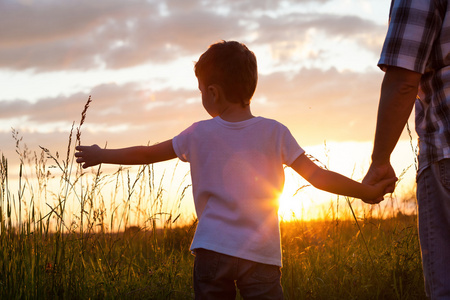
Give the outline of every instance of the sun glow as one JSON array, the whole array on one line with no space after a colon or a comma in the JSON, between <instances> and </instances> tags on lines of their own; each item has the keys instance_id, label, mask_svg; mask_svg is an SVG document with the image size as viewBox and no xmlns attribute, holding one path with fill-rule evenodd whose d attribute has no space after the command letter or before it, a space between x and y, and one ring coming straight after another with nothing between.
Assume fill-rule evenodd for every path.
<instances>
[{"instance_id":1,"label":"sun glow","mask_svg":"<svg viewBox=\"0 0 450 300\"><path fill-rule=\"evenodd\" d=\"M286 168L285 172L286 174L285 185L282 193L279 199L279 211L278 211L281 221L293 221L297 219L305 220L309 220L314 218L314 214L310 212L313 206L313 202L308 200L304 196L305 192L313 188L290 168Z\"/></svg>"},{"instance_id":2,"label":"sun glow","mask_svg":"<svg viewBox=\"0 0 450 300\"><path fill-rule=\"evenodd\" d=\"M345 199L336 195L316 189L294 171L290 168L285 168L285 184L284 189L279 199L279 216L282 221L309 220L326 218L335 214L339 210L339 217L343 217L349 212L344 201L339 209L339 203ZM309 147L305 149L308 154L312 154L314 161L316 158L321 166L344 175L357 181L360 182L369 168L372 143L343 142L339 143L333 142L326 145L320 145ZM401 198L403 194L411 191L411 186L414 181L415 175L413 163L414 163L414 158L409 141L400 141L392 155L392 163L397 175L401 177L397 185L395 196ZM356 200L355 205L364 205L360 200ZM387 205L390 201L385 201L381 204ZM364 208L369 209L370 205Z\"/></svg>"}]
</instances>

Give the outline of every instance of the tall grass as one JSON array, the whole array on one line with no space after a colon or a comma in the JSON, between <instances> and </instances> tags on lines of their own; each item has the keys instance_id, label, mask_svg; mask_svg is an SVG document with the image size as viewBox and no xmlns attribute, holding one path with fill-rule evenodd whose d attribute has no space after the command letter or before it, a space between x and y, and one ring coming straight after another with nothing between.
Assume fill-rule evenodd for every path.
<instances>
[{"instance_id":1,"label":"tall grass","mask_svg":"<svg viewBox=\"0 0 450 300\"><path fill-rule=\"evenodd\" d=\"M354 222L348 220L337 222L330 220L303 222L299 221L283 224L282 237L284 261L283 276L283 285L289 299L425 299L423 288L423 281L420 264L420 254L414 216L400 216L392 219L378 220L365 220L362 227L362 231L367 238L368 252L360 240L360 232Z\"/></svg>"},{"instance_id":2,"label":"tall grass","mask_svg":"<svg viewBox=\"0 0 450 300\"><path fill-rule=\"evenodd\" d=\"M153 166L143 166L133 169L119 167L113 171L105 171L100 167L86 172L73 162L74 146L80 143L81 131L91 99L84 106L79 126L72 125L67 150L63 157L43 147L36 153L25 147L18 131L12 130L20 163L18 178L10 178L8 159L2 155L0 165L0 299L189 299L193 298L192 279L193 256L189 252L189 247L197 221L181 217L180 204L190 190L190 185L182 180L170 207L165 183L168 176L175 177L173 171L158 175ZM282 282L287 299L420 299L424 297L415 216L405 214L398 210L395 215L385 219L373 218L369 213L364 219L340 219L334 209L339 209L339 197L336 206L330 206L330 217L321 221L306 222L299 219L281 224L284 264ZM348 199L347 210L353 201Z\"/></svg>"}]
</instances>

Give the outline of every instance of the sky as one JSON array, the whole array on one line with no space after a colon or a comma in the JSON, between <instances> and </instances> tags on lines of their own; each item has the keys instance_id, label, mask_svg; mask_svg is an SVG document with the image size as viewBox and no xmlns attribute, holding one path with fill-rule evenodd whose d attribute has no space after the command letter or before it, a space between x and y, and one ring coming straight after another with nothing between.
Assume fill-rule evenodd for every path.
<instances>
[{"instance_id":1,"label":"sky","mask_svg":"<svg viewBox=\"0 0 450 300\"><path fill-rule=\"evenodd\" d=\"M388 22L389 0L165 0L78 0L0 0L0 152L14 162L16 141L12 136L13 129L31 151L40 151L39 145L61 154L66 151L70 131L73 123L78 124L84 106L89 96L93 98L82 126L82 144L97 144L111 148L155 143L170 139L194 122L209 117L202 107L193 67L195 62L210 44L222 40L236 40L246 44L258 58L259 82L252 103L252 114L275 119L288 126L302 147L315 153L335 150L342 157L334 160L338 171L342 161L352 169L356 160L370 161L371 144L374 135L380 87L383 75L377 64ZM408 135L404 133L398 157L403 157L409 146ZM410 163L402 161L395 165L399 172Z\"/></svg>"}]
</instances>

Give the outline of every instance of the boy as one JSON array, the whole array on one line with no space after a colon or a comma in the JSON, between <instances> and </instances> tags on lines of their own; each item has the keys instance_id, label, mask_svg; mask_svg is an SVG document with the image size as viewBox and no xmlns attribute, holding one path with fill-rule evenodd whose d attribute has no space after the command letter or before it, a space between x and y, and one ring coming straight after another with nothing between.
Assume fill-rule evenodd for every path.
<instances>
[{"instance_id":1,"label":"boy","mask_svg":"<svg viewBox=\"0 0 450 300\"><path fill-rule=\"evenodd\" d=\"M151 146L140 146L121 149L101 149L97 145L77 147L76 160L85 168L102 163L123 164L149 164L176 158L190 163L194 199L198 222L191 249L196 255L194 265L194 287L196 299L235 299L236 285L244 299L283 299L283 294L280 282L281 255L278 214L278 198L282 191L284 183L284 164L291 167L317 188L334 193L360 198L374 199L384 195L386 187L394 182L396 178L387 179L374 186L364 185L336 173L320 168L309 159L285 126L273 120L253 116L250 109L250 101L257 85L257 65L255 56L245 45L232 41L223 41L210 46L195 65L195 70L204 108L211 115L211 119L195 123L173 139Z\"/></svg>"}]
</instances>

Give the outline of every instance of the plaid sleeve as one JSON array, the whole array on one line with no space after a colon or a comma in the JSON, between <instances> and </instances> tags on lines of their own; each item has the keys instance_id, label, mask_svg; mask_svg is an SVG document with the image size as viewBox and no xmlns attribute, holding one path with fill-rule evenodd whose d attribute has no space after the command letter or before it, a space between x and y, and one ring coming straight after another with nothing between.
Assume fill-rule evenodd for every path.
<instances>
[{"instance_id":1,"label":"plaid sleeve","mask_svg":"<svg viewBox=\"0 0 450 300\"><path fill-rule=\"evenodd\" d=\"M442 23L442 18L436 5L434 0L393 0L391 7L389 27L384 43L378 66L384 70L386 66L396 66L424 74L432 47L434 42L438 36Z\"/></svg>"}]
</instances>

